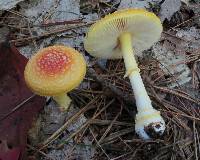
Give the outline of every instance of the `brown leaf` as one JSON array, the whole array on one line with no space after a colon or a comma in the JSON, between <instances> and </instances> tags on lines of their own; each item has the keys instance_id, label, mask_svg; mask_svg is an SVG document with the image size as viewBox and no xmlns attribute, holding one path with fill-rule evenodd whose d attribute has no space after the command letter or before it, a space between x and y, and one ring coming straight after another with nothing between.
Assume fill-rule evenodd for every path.
<instances>
[{"instance_id":1,"label":"brown leaf","mask_svg":"<svg viewBox=\"0 0 200 160\"><path fill-rule=\"evenodd\" d=\"M19 147L17 148L8 149L10 148L8 147L6 141L1 141L0 146L0 160L18 160L20 155L20 149Z\"/></svg>"},{"instance_id":2,"label":"brown leaf","mask_svg":"<svg viewBox=\"0 0 200 160\"><path fill-rule=\"evenodd\" d=\"M23 75L25 66L26 62L27 64L27 59L22 55L19 52L16 48L8 43L4 42L5 43L0 43L0 141L6 141L8 146L15 148L20 148L20 159L24 159L27 140L27 133L31 126L32 122L36 117L38 113L43 107L45 103L45 99L41 97L33 95L33 94L26 86ZM3 154L1 149L0 154Z\"/></svg>"}]
</instances>

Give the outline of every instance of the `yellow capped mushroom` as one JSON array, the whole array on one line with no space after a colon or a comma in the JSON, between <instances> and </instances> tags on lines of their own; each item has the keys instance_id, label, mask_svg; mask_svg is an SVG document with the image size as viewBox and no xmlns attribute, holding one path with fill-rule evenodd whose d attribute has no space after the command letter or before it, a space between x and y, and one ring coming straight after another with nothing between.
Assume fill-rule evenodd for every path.
<instances>
[{"instance_id":1,"label":"yellow capped mushroom","mask_svg":"<svg viewBox=\"0 0 200 160\"><path fill-rule=\"evenodd\" d=\"M139 70L137 63L135 59L135 55L140 56L142 51L149 48L156 42L159 40L162 30L162 25L160 19L154 14L145 10L141 9L126 9L124 10L118 11L106 16L91 26L85 38L84 45L85 49L92 55L99 58L105 58L112 59L123 58L125 63L126 71L125 76L129 77L133 90L135 96L137 108L138 112L136 116L135 129L139 136L145 139L149 139L153 135L162 135L165 129L165 123L159 112L152 107L151 101L147 93L140 75Z\"/></svg>"},{"instance_id":2,"label":"yellow capped mushroom","mask_svg":"<svg viewBox=\"0 0 200 160\"><path fill-rule=\"evenodd\" d=\"M86 63L83 57L79 52L72 48L60 45L54 45L56 46L51 46L40 50L33 56L31 58L28 62L25 68L24 74L26 83L29 88L35 93L42 96L53 96L54 100L60 105L61 110L67 110L71 101L71 100L66 93L70 91L79 85L83 79L85 75L86 71Z\"/></svg>"}]
</instances>

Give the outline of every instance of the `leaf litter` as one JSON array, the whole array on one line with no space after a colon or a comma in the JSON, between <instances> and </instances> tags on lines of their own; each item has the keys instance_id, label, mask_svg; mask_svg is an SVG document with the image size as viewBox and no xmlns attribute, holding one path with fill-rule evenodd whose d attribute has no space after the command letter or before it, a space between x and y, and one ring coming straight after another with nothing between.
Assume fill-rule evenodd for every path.
<instances>
[{"instance_id":1,"label":"leaf litter","mask_svg":"<svg viewBox=\"0 0 200 160\"><path fill-rule=\"evenodd\" d=\"M190 2L187 5L178 1L171 6L166 4L173 2L171 0L157 1L134 1L130 0L116 1L105 1L97 0L93 1L83 0L77 0L61 1L48 1L39 0L32 2L23 2L19 4L20 10L13 10L5 12L4 22L10 29L13 36L11 42L15 44L26 57L30 57L33 54L40 48L59 43L72 46L82 52L87 60L88 68L88 72L82 85L69 94L74 101L70 113L61 115L56 109L56 104L51 101L45 108L41 114L38 132L38 136L32 135L36 138L29 148L29 155L42 159L53 159L58 160L66 158L71 159L170 159L198 159L199 155L199 118L200 114L199 110L199 53L200 33L199 29L200 25L198 15L200 11L196 2ZM143 79L154 104L161 112L167 123L167 128L165 134L162 138L145 142L138 138L133 129L134 125L133 123L136 111L130 84L128 80L123 78L124 74L124 66L122 60L113 61L107 60L100 61L88 55L83 48L83 39L89 25L101 17L120 9L129 7L145 8L163 17L164 31L161 40L149 50L144 52L145 56L147 51L151 56L138 58L139 63ZM9 17L15 17L13 22L9 21Z\"/></svg>"}]
</instances>

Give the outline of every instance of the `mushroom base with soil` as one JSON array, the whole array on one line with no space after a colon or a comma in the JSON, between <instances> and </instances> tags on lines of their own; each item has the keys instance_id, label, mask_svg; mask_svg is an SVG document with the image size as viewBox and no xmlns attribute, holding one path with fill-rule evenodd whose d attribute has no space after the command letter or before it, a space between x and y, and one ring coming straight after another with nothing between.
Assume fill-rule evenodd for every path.
<instances>
[{"instance_id":1,"label":"mushroom base with soil","mask_svg":"<svg viewBox=\"0 0 200 160\"><path fill-rule=\"evenodd\" d=\"M155 133L153 135L157 134L156 136L157 138L157 135L162 135L165 129L165 123L162 117L161 116L159 111L155 110L152 106L151 101L147 93L140 75L140 69L139 69L136 61L134 55L134 51L132 47L132 37L131 33L126 32L119 36L120 45L126 69L126 74L124 75L129 77L134 94L136 101L137 108L138 112L136 116L135 127L135 129L138 135L144 139L149 139L151 134L149 131L151 131ZM133 41L134 43L134 38Z\"/></svg>"}]
</instances>

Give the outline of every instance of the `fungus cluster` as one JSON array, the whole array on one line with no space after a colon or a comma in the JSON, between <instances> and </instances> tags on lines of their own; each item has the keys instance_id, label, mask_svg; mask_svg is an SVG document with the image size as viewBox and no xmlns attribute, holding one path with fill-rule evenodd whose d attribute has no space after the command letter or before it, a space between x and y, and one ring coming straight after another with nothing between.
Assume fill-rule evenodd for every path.
<instances>
[{"instance_id":1,"label":"fungus cluster","mask_svg":"<svg viewBox=\"0 0 200 160\"><path fill-rule=\"evenodd\" d=\"M153 44L159 40L162 30L162 25L159 18L154 14L142 9L128 9L115 12L112 14L106 16L91 26L84 41L84 47L93 57L113 59L123 58L126 69L125 77L129 77L134 94L138 113L137 112L135 123L135 130L140 137L144 139L148 139L152 137L152 135L162 135L165 129L165 123L160 114L160 112L153 108L151 101L144 86L136 60L135 55L140 56L142 51L151 47ZM58 45L45 48L41 50L30 59L25 69L25 81L30 89L37 94L44 96L52 96L60 106L62 110L66 110L70 103L70 99L66 93L78 86L85 76L86 70L86 64L82 55L72 48Z\"/></svg>"},{"instance_id":2,"label":"fungus cluster","mask_svg":"<svg viewBox=\"0 0 200 160\"><path fill-rule=\"evenodd\" d=\"M152 133L158 135L162 135L165 129L165 123L163 119L160 114L161 113L152 107L151 101L147 93L140 75L140 70L135 59L135 55L140 55L143 50L150 48L153 44L159 40L162 30L162 25L159 18L154 14L145 10L141 9L128 9L124 10L118 11L106 16L91 26L88 32L84 42L84 47L89 53L95 57L101 58L116 59L123 57L126 69L126 73L125 76L128 76L130 80L134 94L138 113L137 112L135 123L135 129L137 133L140 137L144 139L148 139L151 137Z\"/></svg>"},{"instance_id":3,"label":"fungus cluster","mask_svg":"<svg viewBox=\"0 0 200 160\"><path fill-rule=\"evenodd\" d=\"M28 62L25 68L24 74L26 83L31 90L35 93L42 96L53 96L54 100L60 105L61 110L67 110L71 101L71 100L66 93L70 91L79 85L83 79L85 75L86 71L86 65L85 61L83 57L79 52L72 48L59 45L54 45L56 46L51 46L40 50L33 56L31 58Z\"/></svg>"}]
</instances>

